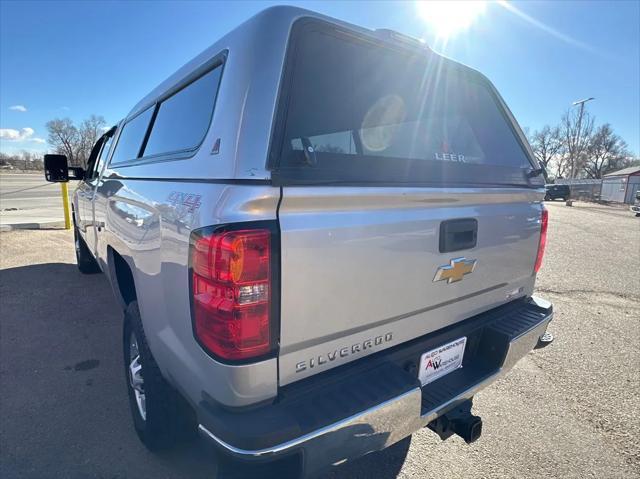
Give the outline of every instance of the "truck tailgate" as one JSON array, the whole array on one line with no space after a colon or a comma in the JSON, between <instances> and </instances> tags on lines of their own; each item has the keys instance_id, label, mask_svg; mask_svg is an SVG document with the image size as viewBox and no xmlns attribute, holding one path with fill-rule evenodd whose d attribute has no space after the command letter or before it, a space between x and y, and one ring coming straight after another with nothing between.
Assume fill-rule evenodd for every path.
<instances>
[{"instance_id":1,"label":"truck tailgate","mask_svg":"<svg viewBox=\"0 0 640 479\"><path fill-rule=\"evenodd\" d=\"M284 187L279 213L281 233L281 325L279 371L280 384L284 385L437 330L518 297L531 294L534 280L533 272L540 233L541 191L525 188L470 188ZM477 220L477 241L475 246L462 250L440 253L440 224L455 219ZM462 258L475 263L473 271L458 278L437 280L439 267L450 265L452 259Z\"/></svg>"}]
</instances>

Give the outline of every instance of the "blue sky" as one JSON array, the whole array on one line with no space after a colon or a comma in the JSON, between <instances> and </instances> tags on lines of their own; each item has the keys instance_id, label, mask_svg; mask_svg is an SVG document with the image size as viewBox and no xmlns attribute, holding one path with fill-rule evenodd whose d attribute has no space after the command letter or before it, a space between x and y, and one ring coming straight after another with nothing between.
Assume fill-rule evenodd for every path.
<instances>
[{"instance_id":1,"label":"blue sky","mask_svg":"<svg viewBox=\"0 0 640 479\"><path fill-rule=\"evenodd\" d=\"M11 152L23 149L46 151L46 122L52 118L67 117L79 121L94 113L104 116L111 125L122 118L136 102L170 74L225 33L270 4L265 2L108 2L2 1L0 10L0 151ZM297 2L301 6L370 28L389 28L424 39L439 52L480 70L494 82L522 126L537 129L548 123L555 124L573 101L592 96L596 98L587 107L599 123L608 122L627 142L634 155L640 154L640 1L514 2L506 6L491 2L469 27L444 41L419 12L416 2Z\"/></svg>"}]
</instances>

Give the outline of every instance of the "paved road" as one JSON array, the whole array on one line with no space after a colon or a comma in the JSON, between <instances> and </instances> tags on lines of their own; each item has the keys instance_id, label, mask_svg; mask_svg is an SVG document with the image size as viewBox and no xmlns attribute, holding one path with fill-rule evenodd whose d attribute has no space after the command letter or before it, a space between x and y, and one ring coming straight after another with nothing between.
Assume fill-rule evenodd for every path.
<instances>
[{"instance_id":1,"label":"paved road","mask_svg":"<svg viewBox=\"0 0 640 479\"><path fill-rule=\"evenodd\" d=\"M0 224L43 223L59 222L64 219L61 196L60 185L45 182L43 173L1 173L0 178ZM70 196L75 186L75 182L70 182L69 187Z\"/></svg>"},{"instance_id":2,"label":"paved road","mask_svg":"<svg viewBox=\"0 0 640 479\"><path fill-rule=\"evenodd\" d=\"M443 442L427 429L416 433L399 478L640 478L640 343L640 220L621 210L580 204L573 208L551 203L548 253L538 283L538 291L554 301L557 314L551 328L558 338L552 346L528 355L509 375L476 397L475 412L485 420L482 439L470 446L455 437ZM18 231L0 234L1 267L0 278L0 476L8 478L214 478L217 473L217 456L201 441L171 453L151 455L139 443L130 424L121 356L120 315L104 276L80 276L74 264L71 232L64 231ZM384 453L345 466L331 474L332 479L395 477L399 459ZM256 477L267 477L263 469Z\"/></svg>"},{"instance_id":3,"label":"paved road","mask_svg":"<svg viewBox=\"0 0 640 479\"><path fill-rule=\"evenodd\" d=\"M27 209L45 207L59 207L61 202L60 197L60 186L56 184L46 182L43 173L7 173L5 174L0 174L0 204L2 209L16 208L23 209Z\"/></svg>"}]
</instances>

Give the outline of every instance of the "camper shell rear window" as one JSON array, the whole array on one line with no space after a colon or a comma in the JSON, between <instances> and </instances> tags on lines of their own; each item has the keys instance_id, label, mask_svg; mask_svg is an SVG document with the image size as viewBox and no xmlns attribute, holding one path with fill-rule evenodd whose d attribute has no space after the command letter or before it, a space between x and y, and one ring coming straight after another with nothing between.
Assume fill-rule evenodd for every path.
<instances>
[{"instance_id":1,"label":"camper shell rear window","mask_svg":"<svg viewBox=\"0 0 640 479\"><path fill-rule=\"evenodd\" d=\"M425 48L409 48L364 36L315 19L302 19L293 24L269 157L269 165L274 183L337 184L341 183L406 184L447 184L528 185L527 173L534 168L525 149L489 83L479 74L434 54Z\"/></svg>"}]
</instances>

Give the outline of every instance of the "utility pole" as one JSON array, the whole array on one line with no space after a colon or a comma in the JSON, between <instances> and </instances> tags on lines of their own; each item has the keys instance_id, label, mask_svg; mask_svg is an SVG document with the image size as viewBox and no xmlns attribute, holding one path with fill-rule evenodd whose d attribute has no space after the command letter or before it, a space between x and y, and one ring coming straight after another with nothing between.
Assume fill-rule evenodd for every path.
<instances>
[{"instance_id":1,"label":"utility pole","mask_svg":"<svg viewBox=\"0 0 640 479\"><path fill-rule=\"evenodd\" d=\"M581 130L581 126L584 110L584 106L586 102L596 99L593 97L573 102L572 106L580 105L580 109L578 119L576 137L574 141L574 145L576 146L580 143ZM570 177L572 181L575 177L575 166L577 159L575 156L575 147L572 153L571 164L571 168Z\"/></svg>"}]
</instances>

